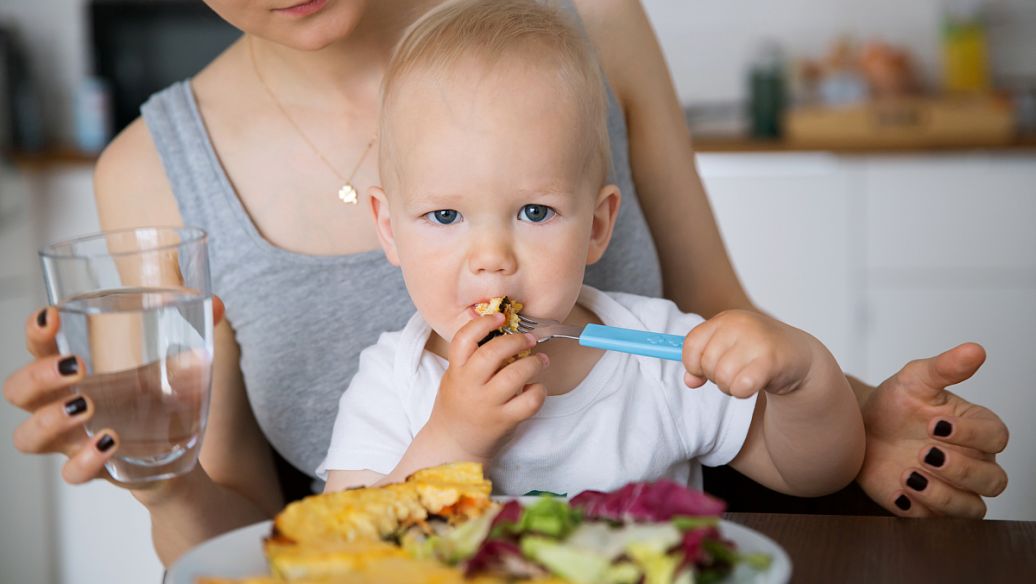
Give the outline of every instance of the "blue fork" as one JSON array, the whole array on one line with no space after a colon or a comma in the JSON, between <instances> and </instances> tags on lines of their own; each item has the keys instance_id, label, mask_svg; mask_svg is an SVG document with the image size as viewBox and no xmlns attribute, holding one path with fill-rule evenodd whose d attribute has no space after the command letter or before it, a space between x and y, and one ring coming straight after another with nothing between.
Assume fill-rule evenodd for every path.
<instances>
[{"instance_id":1,"label":"blue fork","mask_svg":"<svg viewBox=\"0 0 1036 584\"><path fill-rule=\"evenodd\" d=\"M519 332L533 334L539 343L556 338L576 339L582 346L677 361L681 361L684 338L681 336L592 324L581 327L566 325L549 319L537 319L518 314L519 323L517 328Z\"/></svg>"}]
</instances>

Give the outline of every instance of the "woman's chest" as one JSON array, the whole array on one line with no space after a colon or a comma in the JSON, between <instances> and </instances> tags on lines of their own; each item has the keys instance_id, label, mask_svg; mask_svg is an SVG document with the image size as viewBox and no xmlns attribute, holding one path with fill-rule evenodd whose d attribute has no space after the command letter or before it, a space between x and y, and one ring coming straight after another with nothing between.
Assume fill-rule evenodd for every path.
<instances>
[{"instance_id":1,"label":"woman's chest","mask_svg":"<svg viewBox=\"0 0 1036 584\"><path fill-rule=\"evenodd\" d=\"M300 166L287 175L275 168L265 167L264 171L253 174L237 172L244 178L235 179L235 189L246 212L259 233L274 246L293 252L307 255L324 256L355 254L380 249L366 193L360 193L355 203L345 203L339 197L339 189L343 186L333 177L320 176L319 168ZM354 184L354 188L367 188L367 182Z\"/></svg>"},{"instance_id":2,"label":"woman's chest","mask_svg":"<svg viewBox=\"0 0 1036 584\"><path fill-rule=\"evenodd\" d=\"M276 247L299 254L321 256L355 254L380 249L367 194L370 187L378 184L377 154L368 133L346 131L339 125L320 123L319 119L306 120L306 136L277 116L263 115L263 111L243 112L227 111L227 104L215 104L204 108L210 137L223 171L249 219L262 237ZM343 201L339 194L347 184L356 194L355 199Z\"/></svg>"}]
</instances>

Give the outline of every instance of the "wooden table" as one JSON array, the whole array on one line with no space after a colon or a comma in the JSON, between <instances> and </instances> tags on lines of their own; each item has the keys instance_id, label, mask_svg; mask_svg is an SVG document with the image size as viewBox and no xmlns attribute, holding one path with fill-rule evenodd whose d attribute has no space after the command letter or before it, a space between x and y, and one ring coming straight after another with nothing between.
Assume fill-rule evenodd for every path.
<instances>
[{"instance_id":1,"label":"wooden table","mask_svg":"<svg viewBox=\"0 0 1036 584\"><path fill-rule=\"evenodd\" d=\"M1036 522L950 519L905 519L890 517L833 516L748 513L728 513L725 517L769 536L786 550L792 562L792 583L892 583L901 582L914 584L967 582L980 584L1009 583L1036 583Z\"/></svg>"}]
</instances>

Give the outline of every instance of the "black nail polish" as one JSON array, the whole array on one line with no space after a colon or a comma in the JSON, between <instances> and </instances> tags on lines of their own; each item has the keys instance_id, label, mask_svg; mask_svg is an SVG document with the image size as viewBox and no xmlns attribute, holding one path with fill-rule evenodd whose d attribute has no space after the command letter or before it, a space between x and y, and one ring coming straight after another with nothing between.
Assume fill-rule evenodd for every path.
<instances>
[{"instance_id":1,"label":"black nail polish","mask_svg":"<svg viewBox=\"0 0 1036 584\"><path fill-rule=\"evenodd\" d=\"M78 373L78 362L74 356L70 356L59 361L58 368L61 375L68 376L74 375Z\"/></svg>"},{"instance_id":2,"label":"black nail polish","mask_svg":"<svg viewBox=\"0 0 1036 584\"><path fill-rule=\"evenodd\" d=\"M938 437L947 437L952 431L952 424L944 420L939 420L934 429L933 434Z\"/></svg>"},{"instance_id":3,"label":"black nail polish","mask_svg":"<svg viewBox=\"0 0 1036 584\"><path fill-rule=\"evenodd\" d=\"M900 495L894 502L896 506L900 509L904 511L908 511L911 507L911 500L904 495Z\"/></svg>"},{"instance_id":4,"label":"black nail polish","mask_svg":"<svg viewBox=\"0 0 1036 584\"><path fill-rule=\"evenodd\" d=\"M47 318L46 320L47 314L47 309L43 309L37 314L36 321L39 328L43 328L46 326Z\"/></svg>"},{"instance_id":5,"label":"black nail polish","mask_svg":"<svg viewBox=\"0 0 1036 584\"><path fill-rule=\"evenodd\" d=\"M84 397L77 397L65 403L64 407L65 413L69 416L74 416L85 412L87 408L87 403Z\"/></svg>"},{"instance_id":6,"label":"black nail polish","mask_svg":"<svg viewBox=\"0 0 1036 584\"><path fill-rule=\"evenodd\" d=\"M115 443L114 439L109 434L105 434L101 439L97 441L96 446L99 451L103 453L109 450Z\"/></svg>"},{"instance_id":7,"label":"black nail polish","mask_svg":"<svg viewBox=\"0 0 1036 584\"><path fill-rule=\"evenodd\" d=\"M924 459L924 462L932 467L939 468L945 463L945 454L939 449L934 447L929 450Z\"/></svg>"},{"instance_id":8,"label":"black nail polish","mask_svg":"<svg viewBox=\"0 0 1036 584\"><path fill-rule=\"evenodd\" d=\"M921 492L928 486L928 480L923 476L916 472L912 472L906 482L907 486L916 491Z\"/></svg>"}]
</instances>

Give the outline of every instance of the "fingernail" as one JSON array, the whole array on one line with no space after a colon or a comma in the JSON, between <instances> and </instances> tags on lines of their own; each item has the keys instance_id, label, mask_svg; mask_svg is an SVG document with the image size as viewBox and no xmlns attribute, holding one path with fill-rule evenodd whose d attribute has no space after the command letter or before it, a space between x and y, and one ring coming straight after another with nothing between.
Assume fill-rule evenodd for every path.
<instances>
[{"instance_id":1,"label":"fingernail","mask_svg":"<svg viewBox=\"0 0 1036 584\"><path fill-rule=\"evenodd\" d=\"M47 320L47 309L45 308L39 312L36 318L36 321L39 328L45 328Z\"/></svg>"},{"instance_id":2,"label":"fingernail","mask_svg":"<svg viewBox=\"0 0 1036 584\"><path fill-rule=\"evenodd\" d=\"M949 421L941 420L937 422L933 432L936 437L945 437L949 436L952 431L952 425Z\"/></svg>"},{"instance_id":3,"label":"fingernail","mask_svg":"<svg viewBox=\"0 0 1036 584\"><path fill-rule=\"evenodd\" d=\"M939 448L934 447L929 450L924 459L924 462L932 467L939 468L945 463L945 455Z\"/></svg>"},{"instance_id":4,"label":"fingernail","mask_svg":"<svg viewBox=\"0 0 1036 584\"><path fill-rule=\"evenodd\" d=\"M84 397L77 397L65 403L64 408L66 414L71 417L83 413L87 408L87 403Z\"/></svg>"},{"instance_id":5,"label":"fingernail","mask_svg":"<svg viewBox=\"0 0 1036 584\"><path fill-rule=\"evenodd\" d=\"M105 434L96 442L96 448L102 453L107 451L113 447L115 443L114 439L112 438L110 434Z\"/></svg>"},{"instance_id":6,"label":"fingernail","mask_svg":"<svg viewBox=\"0 0 1036 584\"><path fill-rule=\"evenodd\" d=\"M911 500L904 495L900 495L894 502L897 507L902 510L905 511L909 510L911 506Z\"/></svg>"},{"instance_id":7,"label":"fingernail","mask_svg":"<svg viewBox=\"0 0 1036 584\"><path fill-rule=\"evenodd\" d=\"M529 343L530 346L534 346L537 344L537 340L535 336L531 333L527 333L524 335Z\"/></svg>"},{"instance_id":8,"label":"fingernail","mask_svg":"<svg viewBox=\"0 0 1036 584\"><path fill-rule=\"evenodd\" d=\"M924 490L928 484L928 480L923 476L916 472L912 472L906 482L907 486L914 490L919 492Z\"/></svg>"},{"instance_id":9,"label":"fingernail","mask_svg":"<svg viewBox=\"0 0 1036 584\"><path fill-rule=\"evenodd\" d=\"M74 375L78 373L78 362L74 356L70 356L59 361L58 368L61 375L66 376Z\"/></svg>"}]
</instances>

